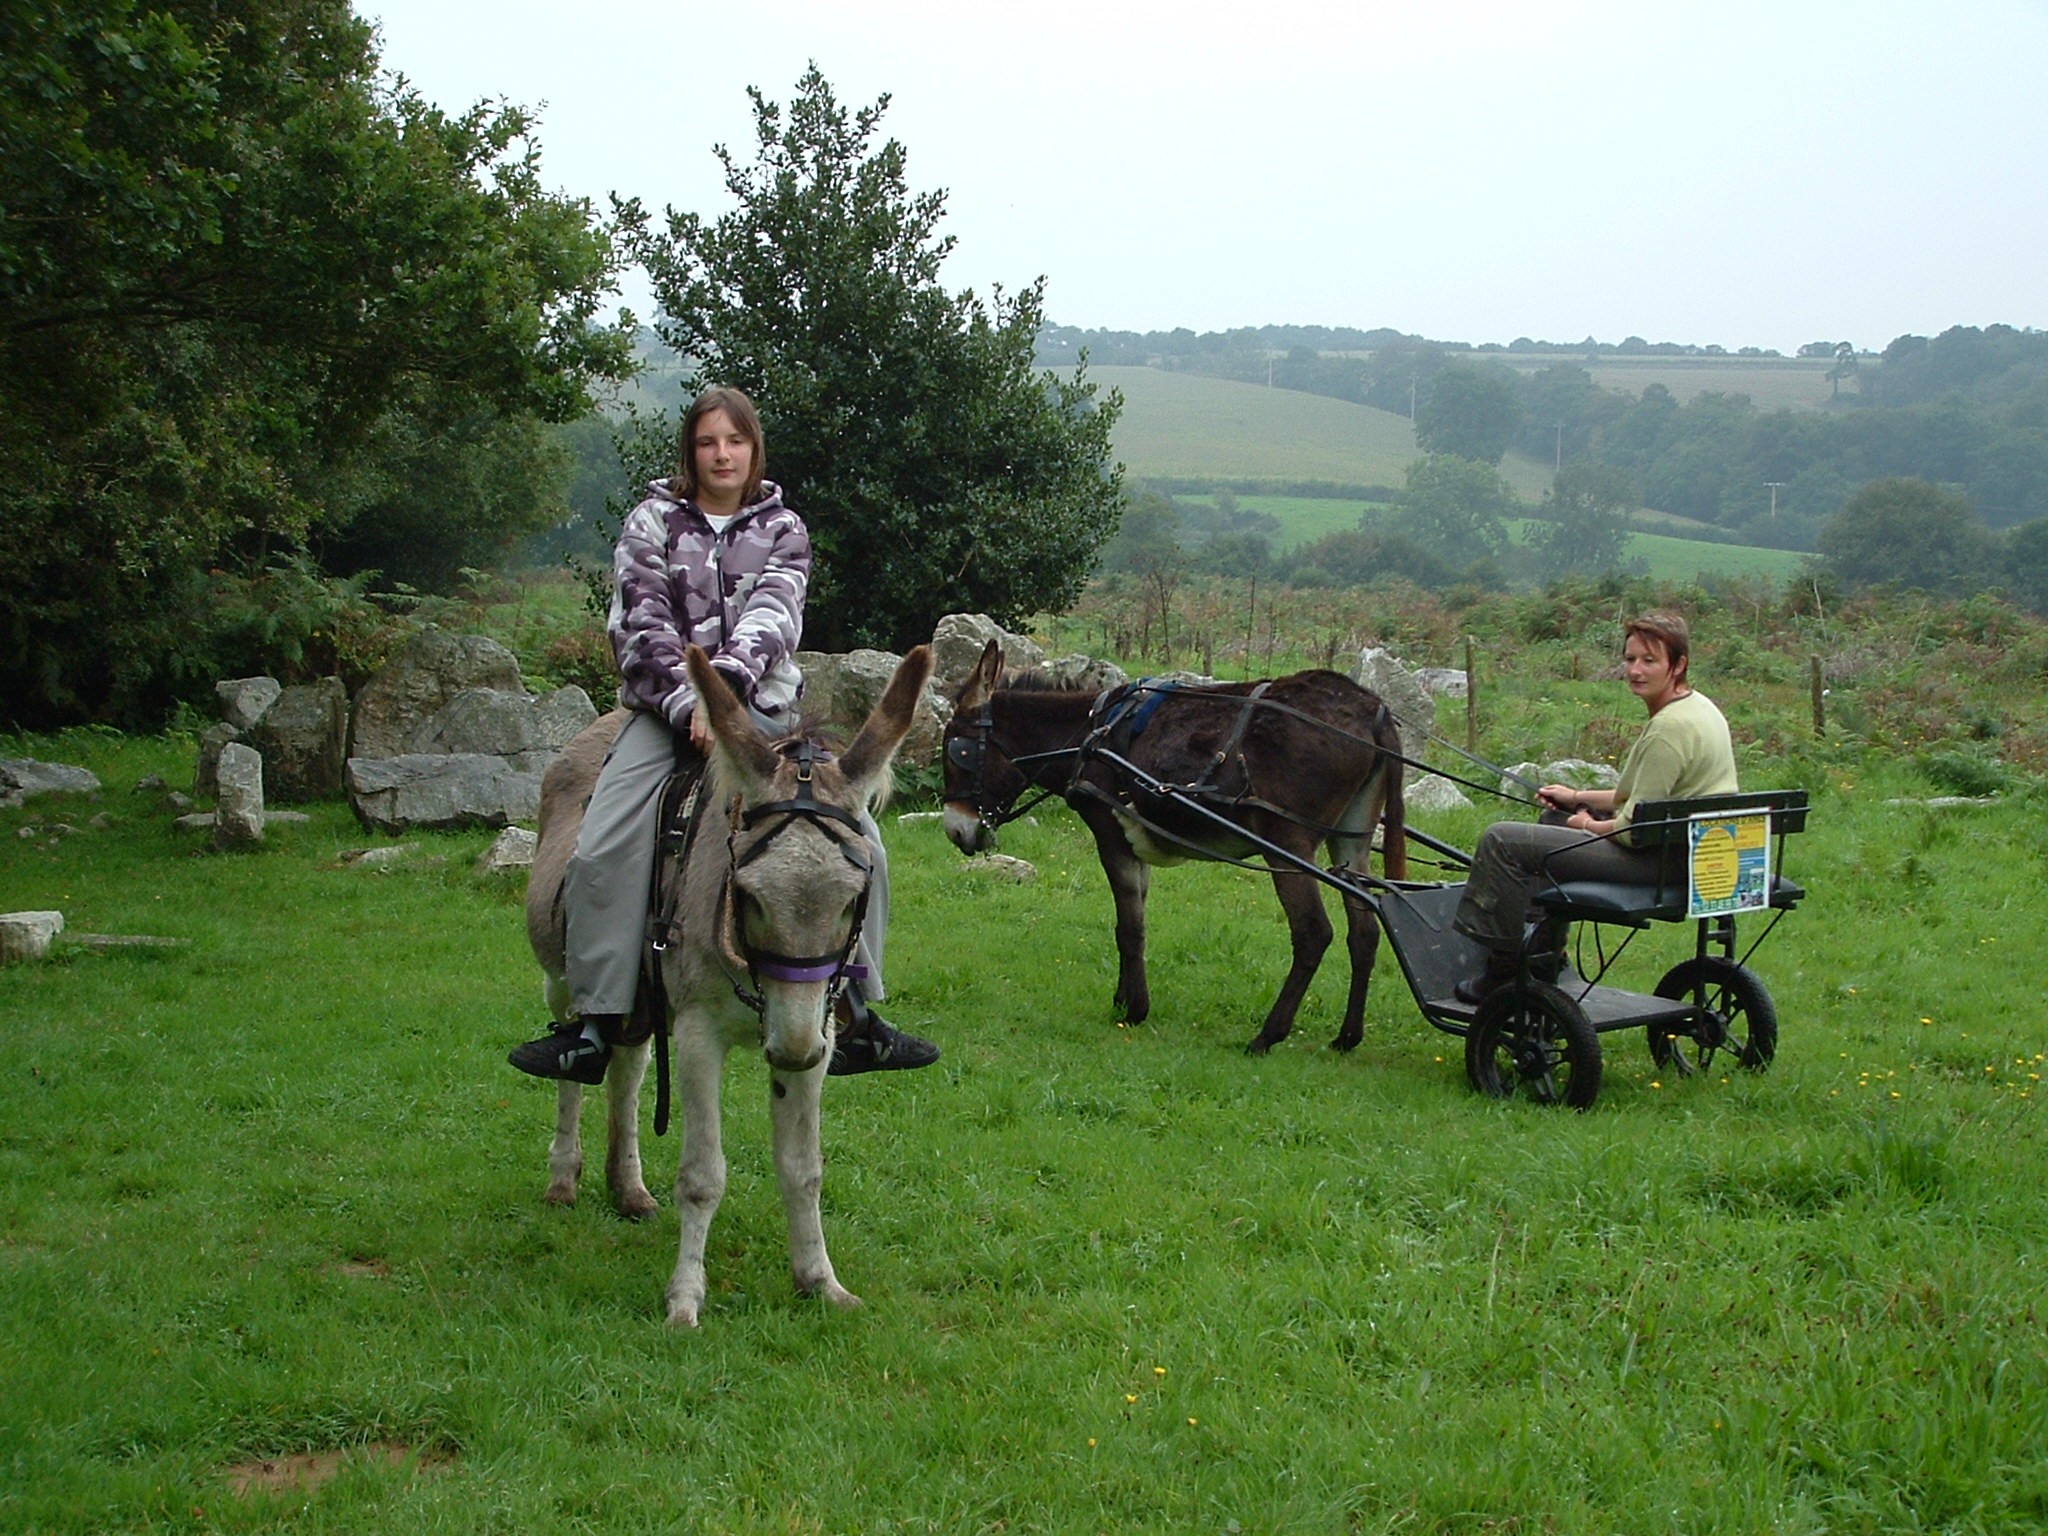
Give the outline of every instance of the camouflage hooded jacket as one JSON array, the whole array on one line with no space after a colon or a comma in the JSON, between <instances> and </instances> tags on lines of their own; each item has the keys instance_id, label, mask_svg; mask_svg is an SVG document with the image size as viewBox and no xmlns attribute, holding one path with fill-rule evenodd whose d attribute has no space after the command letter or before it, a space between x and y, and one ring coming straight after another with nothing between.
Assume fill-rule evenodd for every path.
<instances>
[{"instance_id":1,"label":"camouflage hooded jacket","mask_svg":"<svg viewBox=\"0 0 2048 1536\"><path fill-rule=\"evenodd\" d=\"M773 720L794 704L803 680L795 663L812 556L803 519L783 504L779 486L763 481L759 499L741 511L722 533L716 533L693 502L676 497L667 481L654 481L649 496L626 517L614 557L614 594L607 627L622 678L622 703L661 715L680 732L696 700L682 663L687 644L699 644L749 705Z\"/></svg>"}]
</instances>

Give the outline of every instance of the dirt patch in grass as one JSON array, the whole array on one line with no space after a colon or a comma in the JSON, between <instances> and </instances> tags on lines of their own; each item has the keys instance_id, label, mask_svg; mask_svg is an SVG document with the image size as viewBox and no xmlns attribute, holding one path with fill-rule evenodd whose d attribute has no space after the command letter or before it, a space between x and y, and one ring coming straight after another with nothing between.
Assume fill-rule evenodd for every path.
<instances>
[{"instance_id":1,"label":"dirt patch in grass","mask_svg":"<svg viewBox=\"0 0 2048 1536\"><path fill-rule=\"evenodd\" d=\"M268 1493L313 1491L334 1478L350 1458L394 1466L413 1465L416 1471L430 1474L445 1470L452 1459L446 1452L430 1449L422 1451L400 1442L384 1441L343 1449L328 1449L246 1461L230 1465L223 1474L237 1497Z\"/></svg>"}]
</instances>

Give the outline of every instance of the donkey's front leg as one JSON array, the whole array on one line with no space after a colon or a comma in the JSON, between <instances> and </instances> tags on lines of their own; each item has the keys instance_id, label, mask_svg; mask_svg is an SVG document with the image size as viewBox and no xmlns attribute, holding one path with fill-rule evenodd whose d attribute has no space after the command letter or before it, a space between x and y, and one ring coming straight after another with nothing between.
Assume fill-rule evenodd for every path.
<instances>
[{"instance_id":1,"label":"donkey's front leg","mask_svg":"<svg viewBox=\"0 0 2048 1536\"><path fill-rule=\"evenodd\" d=\"M583 1162L580 1134L580 1116L583 1094L582 1085L562 1079L558 1084L557 1118L548 1158L550 1179L544 1197L546 1202L566 1206L574 1206Z\"/></svg>"},{"instance_id":2,"label":"donkey's front leg","mask_svg":"<svg viewBox=\"0 0 2048 1536\"><path fill-rule=\"evenodd\" d=\"M1112 812L1089 801L1081 807L1081 815L1096 837L1098 854L1112 891L1115 907L1115 939L1118 952L1118 980L1112 1004L1117 1016L1132 1024L1143 1022L1149 1014L1149 989L1146 968L1146 907L1150 868L1137 858Z\"/></svg>"},{"instance_id":3,"label":"donkey's front leg","mask_svg":"<svg viewBox=\"0 0 2048 1536\"><path fill-rule=\"evenodd\" d=\"M675 1042L677 1054L675 1084L684 1118L681 1156L674 1190L680 1225L678 1262L666 1294L668 1324L672 1327L697 1327L706 1292L704 1257L708 1230L725 1190L727 1169L722 1147L719 1094L725 1048L707 1019L686 1028L679 1019Z\"/></svg>"},{"instance_id":4,"label":"donkey's front leg","mask_svg":"<svg viewBox=\"0 0 2048 1536\"><path fill-rule=\"evenodd\" d=\"M637 1221L651 1215L659 1208L645 1186L638 1136L638 1098L650 1055L651 1039L636 1046L614 1048L608 1071L607 1182L620 1216Z\"/></svg>"},{"instance_id":5,"label":"donkey's front leg","mask_svg":"<svg viewBox=\"0 0 2048 1536\"><path fill-rule=\"evenodd\" d=\"M819 1202L822 1179L822 1155L820 1133L820 1095L826 1064L796 1075L771 1070L770 1083L774 1162L787 1222L792 1273L796 1289L803 1295L819 1295L840 1309L861 1306L860 1299L845 1289L836 1278L823 1236Z\"/></svg>"}]
</instances>

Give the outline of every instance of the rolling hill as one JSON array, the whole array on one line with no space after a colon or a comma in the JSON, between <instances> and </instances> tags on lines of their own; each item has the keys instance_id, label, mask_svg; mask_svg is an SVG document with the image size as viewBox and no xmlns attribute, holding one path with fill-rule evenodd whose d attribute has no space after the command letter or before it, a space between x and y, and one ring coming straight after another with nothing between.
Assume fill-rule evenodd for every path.
<instances>
[{"instance_id":1,"label":"rolling hill","mask_svg":"<svg viewBox=\"0 0 2048 1536\"><path fill-rule=\"evenodd\" d=\"M1124 393L1125 408L1114 434L1114 449L1133 477L1289 482L1318 481L1399 487L1409 464L1419 456L1411 423L1402 416L1332 398L1144 367L1091 367L1089 378ZM1501 471L1521 498L1535 500L1549 484L1552 466L1511 454Z\"/></svg>"}]
</instances>

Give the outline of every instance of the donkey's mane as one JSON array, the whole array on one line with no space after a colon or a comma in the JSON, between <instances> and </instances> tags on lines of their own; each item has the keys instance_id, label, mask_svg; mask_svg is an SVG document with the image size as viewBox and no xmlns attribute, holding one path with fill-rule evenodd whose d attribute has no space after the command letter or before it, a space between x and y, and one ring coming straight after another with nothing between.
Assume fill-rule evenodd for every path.
<instances>
[{"instance_id":1,"label":"donkey's mane","mask_svg":"<svg viewBox=\"0 0 2048 1536\"><path fill-rule=\"evenodd\" d=\"M1004 677L997 691L1010 692L1092 693L1100 690L1084 679L1073 675L1057 676L1041 669L1034 668Z\"/></svg>"}]
</instances>

